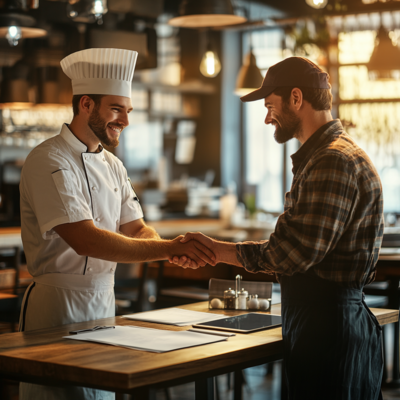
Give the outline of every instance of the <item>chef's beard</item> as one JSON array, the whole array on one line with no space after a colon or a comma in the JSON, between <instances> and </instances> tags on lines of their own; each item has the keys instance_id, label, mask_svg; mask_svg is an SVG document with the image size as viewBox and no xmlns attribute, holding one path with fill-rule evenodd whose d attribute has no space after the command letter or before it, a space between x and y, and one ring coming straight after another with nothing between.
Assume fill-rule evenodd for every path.
<instances>
[{"instance_id":1,"label":"chef's beard","mask_svg":"<svg viewBox=\"0 0 400 400\"><path fill-rule=\"evenodd\" d=\"M299 133L301 132L302 127L300 118L291 110L289 108L285 102L283 102L282 107L282 120L279 124L276 120L275 125L276 129L274 135L276 142L281 144L285 143L295 137Z\"/></svg>"},{"instance_id":2,"label":"chef's beard","mask_svg":"<svg viewBox=\"0 0 400 400\"><path fill-rule=\"evenodd\" d=\"M106 145L114 148L118 146L119 142L118 138L110 138L107 133L107 124L104 119L102 119L98 111L98 107L95 107L92 112L89 118L88 124L91 129L97 137L102 143ZM125 127L119 124L113 123L113 125L122 129Z\"/></svg>"}]
</instances>

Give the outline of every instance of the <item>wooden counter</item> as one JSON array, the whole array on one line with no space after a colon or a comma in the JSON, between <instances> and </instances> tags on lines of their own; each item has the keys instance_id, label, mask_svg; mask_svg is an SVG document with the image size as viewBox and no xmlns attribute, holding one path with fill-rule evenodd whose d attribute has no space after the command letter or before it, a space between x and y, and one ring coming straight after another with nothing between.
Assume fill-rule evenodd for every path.
<instances>
[{"instance_id":1,"label":"wooden counter","mask_svg":"<svg viewBox=\"0 0 400 400\"><path fill-rule=\"evenodd\" d=\"M170 386L196 380L196 399L205 400L209 398L199 388L213 381L208 378L216 375L265 363L283 358L283 352L281 328L272 329L248 334L237 334L226 341L212 344L164 353L153 353L95 343L75 341L61 338L71 330L88 328L97 325L134 325L169 330L186 330L190 328L141 322L115 317L95 321L66 325L49 329L22 333L1 334L0 351L0 376L14 379L52 385L80 385L109 390L135 394L141 399L147 399L150 388ZM398 310L372 309L381 324L386 324L398 321ZM205 312L209 312L206 302L183 306L182 308ZM213 312L228 315L238 315L238 311L213 310ZM273 305L272 314L280 313L280 305Z\"/></svg>"}]
</instances>

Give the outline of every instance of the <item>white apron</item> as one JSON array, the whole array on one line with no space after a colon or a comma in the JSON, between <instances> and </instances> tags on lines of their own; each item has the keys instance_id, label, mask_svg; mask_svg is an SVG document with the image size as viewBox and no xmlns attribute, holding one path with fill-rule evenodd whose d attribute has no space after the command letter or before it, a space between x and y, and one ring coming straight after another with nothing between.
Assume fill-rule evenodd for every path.
<instances>
[{"instance_id":1,"label":"white apron","mask_svg":"<svg viewBox=\"0 0 400 400\"><path fill-rule=\"evenodd\" d=\"M114 279L114 274L102 274L86 275L53 273L39 276L34 278L34 282L29 286L25 293L22 305L19 331L29 331L109 317L115 316ZM81 387L54 387L25 383L21 383L19 398L25 400L115 400L115 394L111 392Z\"/></svg>"}]
</instances>

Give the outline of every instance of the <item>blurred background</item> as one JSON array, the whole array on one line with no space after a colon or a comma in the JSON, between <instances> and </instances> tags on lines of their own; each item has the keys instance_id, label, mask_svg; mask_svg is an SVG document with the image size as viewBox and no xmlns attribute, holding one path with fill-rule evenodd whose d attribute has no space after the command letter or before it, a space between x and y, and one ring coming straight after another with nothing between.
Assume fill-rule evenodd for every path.
<instances>
[{"instance_id":1,"label":"blurred background","mask_svg":"<svg viewBox=\"0 0 400 400\"><path fill-rule=\"evenodd\" d=\"M378 170L383 185L385 220L385 246L400 252L400 2L396 0L55 0L0 0L0 292L7 300L0 303L0 332L15 330L21 298L31 279L26 267L20 235L19 180L25 158L35 146L60 132L62 123L72 120L70 80L61 72L60 60L72 52L93 47L113 47L138 51L139 55L132 85L132 101L134 109L130 115L130 125L122 133L119 147L110 150L124 162L144 210L146 223L155 227L163 238L173 238L188 231L201 231L213 237L228 241L265 240L273 232L277 218L283 210L284 194L290 189L292 178L291 156L300 146L296 138L281 146L273 139L274 127L264 125L266 111L262 101L242 104L238 97L260 86L269 67L290 56L308 57L329 73L333 96L333 117L341 120L346 129L366 151ZM183 270L165 262L119 266L116 275L117 314L125 313L208 299L208 279L213 278L233 279L239 272L245 280L276 281L272 275L254 275L227 265L196 270ZM381 285L381 299L377 295L372 306L388 306L388 286ZM277 378L270 381L271 398L277 398L280 389ZM388 283L389 275L382 270L378 277L381 283ZM393 396L387 391L384 398L400 398L397 391ZM279 302L279 286L275 282L274 291ZM177 391L174 398L190 398ZM261 385L266 385L262 371Z\"/></svg>"}]
</instances>

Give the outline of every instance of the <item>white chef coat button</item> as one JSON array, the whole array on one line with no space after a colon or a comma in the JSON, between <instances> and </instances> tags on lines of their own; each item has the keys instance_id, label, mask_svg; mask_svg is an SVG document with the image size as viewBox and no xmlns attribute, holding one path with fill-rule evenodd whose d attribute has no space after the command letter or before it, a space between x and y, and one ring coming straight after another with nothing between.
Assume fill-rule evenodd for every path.
<instances>
[{"instance_id":1,"label":"white chef coat button","mask_svg":"<svg viewBox=\"0 0 400 400\"><path fill-rule=\"evenodd\" d=\"M116 270L113 268L111 268L110 271L113 272Z\"/></svg>"},{"instance_id":2,"label":"white chef coat button","mask_svg":"<svg viewBox=\"0 0 400 400\"><path fill-rule=\"evenodd\" d=\"M114 191L117 192L118 190L118 188L115 188Z\"/></svg>"},{"instance_id":3,"label":"white chef coat button","mask_svg":"<svg viewBox=\"0 0 400 400\"><path fill-rule=\"evenodd\" d=\"M99 216L98 218L97 216L96 221L99 222L100 220Z\"/></svg>"},{"instance_id":4,"label":"white chef coat button","mask_svg":"<svg viewBox=\"0 0 400 400\"><path fill-rule=\"evenodd\" d=\"M119 223L119 219L118 220L117 218L116 223Z\"/></svg>"},{"instance_id":5,"label":"white chef coat button","mask_svg":"<svg viewBox=\"0 0 400 400\"><path fill-rule=\"evenodd\" d=\"M92 271L92 267L90 267L89 266L88 271Z\"/></svg>"},{"instance_id":6,"label":"white chef coat button","mask_svg":"<svg viewBox=\"0 0 400 400\"><path fill-rule=\"evenodd\" d=\"M103 161L106 161L105 157L104 159L103 157Z\"/></svg>"},{"instance_id":7,"label":"white chef coat button","mask_svg":"<svg viewBox=\"0 0 400 400\"><path fill-rule=\"evenodd\" d=\"M92 190L96 190L96 187L94 186L93 185Z\"/></svg>"}]
</instances>

